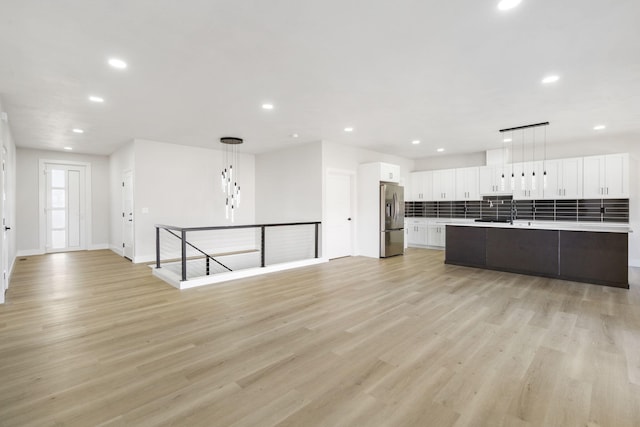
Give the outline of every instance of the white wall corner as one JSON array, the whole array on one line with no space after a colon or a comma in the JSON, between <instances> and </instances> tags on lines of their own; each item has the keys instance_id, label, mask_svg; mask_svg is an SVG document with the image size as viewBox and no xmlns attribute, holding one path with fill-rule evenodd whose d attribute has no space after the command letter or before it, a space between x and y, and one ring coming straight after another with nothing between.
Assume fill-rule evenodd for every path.
<instances>
[{"instance_id":1,"label":"white wall corner","mask_svg":"<svg viewBox=\"0 0 640 427\"><path fill-rule=\"evenodd\" d=\"M114 245L109 245L109 247L108 248L115 253L120 256L124 256L123 249L121 246Z\"/></svg>"},{"instance_id":2,"label":"white wall corner","mask_svg":"<svg viewBox=\"0 0 640 427\"><path fill-rule=\"evenodd\" d=\"M640 267L640 259L630 259L629 262L629 267Z\"/></svg>"}]
</instances>

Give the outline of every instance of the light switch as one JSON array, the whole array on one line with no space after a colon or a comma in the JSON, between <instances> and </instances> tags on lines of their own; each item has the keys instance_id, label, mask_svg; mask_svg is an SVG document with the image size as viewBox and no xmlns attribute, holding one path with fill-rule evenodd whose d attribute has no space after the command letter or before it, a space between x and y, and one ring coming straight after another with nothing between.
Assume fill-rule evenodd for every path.
<instances>
[{"instance_id":1,"label":"light switch","mask_svg":"<svg viewBox=\"0 0 640 427\"><path fill-rule=\"evenodd\" d=\"M149 209L148 207L144 207L143 209L142 207L142 212L143 214L147 214L149 213Z\"/></svg>"}]
</instances>

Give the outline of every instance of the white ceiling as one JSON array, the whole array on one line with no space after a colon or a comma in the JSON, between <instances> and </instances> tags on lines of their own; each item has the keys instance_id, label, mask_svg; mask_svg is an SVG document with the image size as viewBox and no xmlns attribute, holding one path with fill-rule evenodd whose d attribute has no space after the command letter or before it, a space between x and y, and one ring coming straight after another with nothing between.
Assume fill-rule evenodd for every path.
<instances>
[{"instance_id":1,"label":"white ceiling","mask_svg":"<svg viewBox=\"0 0 640 427\"><path fill-rule=\"evenodd\" d=\"M549 143L623 137L640 140L640 0L524 0L519 7L506 13L496 10L497 0L359 0L245 0L241 1L189 0L4 0L0 9L0 90L18 146L58 150L67 145L82 153L109 154L133 138L219 148L218 137L228 135L246 138L242 151L257 153L307 141L326 140L414 158L435 155L435 148L444 147L447 153L473 152L501 146L498 129L548 120ZM128 70L116 71L105 63L111 55L128 61ZM552 72L562 77L555 85L541 85L541 79ZM92 93L106 98L104 104L91 104L86 98ZM263 102L273 102L275 109L267 112L260 107ZM593 125L606 124L606 131L594 132ZM71 132L76 126L86 131L81 136ZM350 135L342 130L348 125L356 129ZM412 146L413 138L423 142Z\"/></svg>"}]
</instances>

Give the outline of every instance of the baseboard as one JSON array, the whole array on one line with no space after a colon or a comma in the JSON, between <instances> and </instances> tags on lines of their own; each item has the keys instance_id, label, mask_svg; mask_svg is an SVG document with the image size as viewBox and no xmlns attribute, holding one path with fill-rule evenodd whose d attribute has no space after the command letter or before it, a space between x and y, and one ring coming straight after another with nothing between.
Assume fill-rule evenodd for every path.
<instances>
[{"instance_id":1,"label":"baseboard","mask_svg":"<svg viewBox=\"0 0 640 427\"><path fill-rule=\"evenodd\" d=\"M43 250L39 249L32 249L28 250L18 250L16 256L17 257L27 256L40 255L44 255L45 253Z\"/></svg>"},{"instance_id":2,"label":"baseboard","mask_svg":"<svg viewBox=\"0 0 640 427\"><path fill-rule=\"evenodd\" d=\"M88 250L103 250L108 249L110 248L108 243L102 243L98 244L93 244L89 246Z\"/></svg>"},{"instance_id":3,"label":"baseboard","mask_svg":"<svg viewBox=\"0 0 640 427\"><path fill-rule=\"evenodd\" d=\"M109 249L120 256L124 256L123 249L121 246L114 245L109 245Z\"/></svg>"},{"instance_id":4,"label":"baseboard","mask_svg":"<svg viewBox=\"0 0 640 427\"><path fill-rule=\"evenodd\" d=\"M142 256L134 256L132 262L136 264L141 263L150 263L155 262L156 258L155 259L155 255L146 255Z\"/></svg>"}]
</instances>

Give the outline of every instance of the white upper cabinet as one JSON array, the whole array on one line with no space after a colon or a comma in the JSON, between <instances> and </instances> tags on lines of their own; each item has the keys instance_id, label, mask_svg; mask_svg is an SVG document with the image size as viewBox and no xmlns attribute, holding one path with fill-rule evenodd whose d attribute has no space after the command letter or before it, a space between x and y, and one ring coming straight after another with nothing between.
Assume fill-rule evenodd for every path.
<instances>
[{"instance_id":1,"label":"white upper cabinet","mask_svg":"<svg viewBox=\"0 0 640 427\"><path fill-rule=\"evenodd\" d=\"M629 198L629 154L613 154L611 155L584 157L583 174L583 188L584 198Z\"/></svg>"},{"instance_id":2,"label":"white upper cabinet","mask_svg":"<svg viewBox=\"0 0 640 427\"><path fill-rule=\"evenodd\" d=\"M543 168L542 161L532 161L534 162L517 163L513 164L514 180L513 199L540 199L543 195ZM509 189L510 187L510 181L511 177L509 175Z\"/></svg>"},{"instance_id":3,"label":"white upper cabinet","mask_svg":"<svg viewBox=\"0 0 640 427\"><path fill-rule=\"evenodd\" d=\"M410 175L410 194L409 196L411 201L426 201L433 200L432 194L433 188L432 177L433 173L430 171L425 171L423 172L412 172Z\"/></svg>"},{"instance_id":4,"label":"white upper cabinet","mask_svg":"<svg viewBox=\"0 0 640 427\"><path fill-rule=\"evenodd\" d=\"M479 167L479 187L480 195L511 194L510 183L510 175L511 171L510 168L502 165L495 165L491 166Z\"/></svg>"},{"instance_id":5,"label":"white upper cabinet","mask_svg":"<svg viewBox=\"0 0 640 427\"><path fill-rule=\"evenodd\" d=\"M549 160L543 163L543 197L546 199L581 199L583 196L583 158L568 158L570 159ZM544 171L546 171L546 180L544 177Z\"/></svg>"},{"instance_id":6,"label":"white upper cabinet","mask_svg":"<svg viewBox=\"0 0 640 427\"><path fill-rule=\"evenodd\" d=\"M437 201L446 200L455 200L455 185L456 173L455 169L449 169L447 170L439 170L433 171L433 200Z\"/></svg>"},{"instance_id":7,"label":"white upper cabinet","mask_svg":"<svg viewBox=\"0 0 640 427\"><path fill-rule=\"evenodd\" d=\"M455 196L455 200L481 200L479 186L479 167L471 167L467 168L456 169L455 183L456 189Z\"/></svg>"},{"instance_id":8,"label":"white upper cabinet","mask_svg":"<svg viewBox=\"0 0 640 427\"><path fill-rule=\"evenodd\" d=\"M391 182L398 183L400 179L400 166L386 163L379 163L380 171L380 181Z\"/></svg>"}]
</instances>

